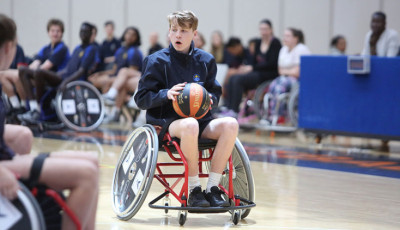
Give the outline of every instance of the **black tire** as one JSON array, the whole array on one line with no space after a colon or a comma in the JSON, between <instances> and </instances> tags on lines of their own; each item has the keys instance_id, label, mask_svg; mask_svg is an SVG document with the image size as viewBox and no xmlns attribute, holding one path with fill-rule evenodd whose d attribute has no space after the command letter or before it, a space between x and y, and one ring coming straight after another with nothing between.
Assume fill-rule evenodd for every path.
<instances>
[{"instance_id":1,"label":"black tire","mask_svg":"<svg viewBox=\"0 0 400 230\"><path fill-rule=\"evenodd\" d=\"M115 169L112 185L112 204L114 211L119 219L124 220L129 220L137 213L145 200L152 183L157 163L158 149L158 138L155 129L149 125L145 125L134 130L129 136L122 149L118 163Z\"/></svg>"},{"instance_id":2,"label":"black tire","mask_svg":"<svg viewBox=\"0 0 400 230\"><path fill-rule=\"evenodd\" d=\"M187 211L179 211L178 214L178 221L181 227L182 226L185 224L187 217Z\"/></svg>"}]
</instances>

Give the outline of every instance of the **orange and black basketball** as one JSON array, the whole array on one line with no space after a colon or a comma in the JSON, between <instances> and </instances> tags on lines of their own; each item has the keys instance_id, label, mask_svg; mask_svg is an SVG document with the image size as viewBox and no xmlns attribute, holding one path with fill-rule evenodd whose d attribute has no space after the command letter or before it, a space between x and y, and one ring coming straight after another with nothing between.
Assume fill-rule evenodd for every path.
<instances>
[{"instance_id":1,"label":"orange and black basketball","mask_svg":"<svg viewBox=\"0 0 400 230\"><path fill-rule=\"evenodd\" d=\"M187 83L181 93L175 97L175 101L173 101L173 107L175 111L179 116L184 117L192 117L196 119L200 119L206 115L209 110L210 106L210 98L208 93L206 89L200 85L196 83Z\"/></svg>"}]
</instances>

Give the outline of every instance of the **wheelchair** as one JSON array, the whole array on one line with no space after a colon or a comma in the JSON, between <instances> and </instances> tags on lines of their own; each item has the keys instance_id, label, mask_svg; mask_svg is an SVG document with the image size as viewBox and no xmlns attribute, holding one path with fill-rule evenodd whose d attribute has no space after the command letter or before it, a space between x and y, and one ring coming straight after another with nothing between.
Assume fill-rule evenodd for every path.
<instances>
[{"instance_id":1,"label":"wheelchair","mask_svg":"<svg viewBox=\"0 0 400 230\"><path fill-rule=\"evenodd\" d=\"M21 218L8 229L13 230L25 230L23 229L41 230L45 229L52 230L56 230L61 229L61 216L63 210L71 219L75 225L76 229L80 230L81 228L79 220L66 204L64 200L64 197L55 191L42 186L35 187L30 190L21 182L19 182L20 191L18 191L17 198L12 201L12 205L20 212Z\"/></svg>"},{"instance_id":2,"label":"wheelchair","mask_svg":"<svg viewBox=\"0 0 400 230\"><path fill-rule=\"evenodd\" d=\"M255 207L255 195L254 182L249 159L240 141L236 139L235 147L223 173L219 187L224 193L223 198L230 201L231 207L188 207L187 202L189 193L188 188L188 166L179 145L179 139L173 138L167 133L165 135L159 146L159 140L156 132L153 126L149 125L145 125L134 130L129 136L122 149L120 157L114 172L112 187L112 203L113 209L119 219L127 221L132 218L139 210L147 196L154 178L158 180L165 188L164 192L149 203L149 208L163 209L167 214L169 210L178 210L178 223L183 226L187 218L187 213L215 213L230 212L232 221L236 225L242 219L248 216L251 208ZM210 162L212 158L214 149L217 142L213 140L199 139L199 178L206 178L211 167ZM157 163L158 151L165 151L174 162L161 162ZM183 172L179 173L164 173L161 167L174 167L177 171L179 166ZM171 206L169 195L171 195L179 202L180 206ZM181 185L180 191L173 191ZM155 204L162 199L162 205Z\"/></svg>"},{"instance_id":3,"label":"wheelchair","mask_svg":"<svg viewBox=\"0 0 400 230\"><path fill-rule=\"evenodd\" d=\"M269 104L271 100L272 96L269 91L269 87L272 81L268 81L261 84L256 90L253 101L254 110L258 117L260 121L256 128L261 130L283 132L292 132L297 130L298 120L298 107L299 87L298 83L292 85L290 91L285 93L279 94L277 98L277 104L274 111L272 111ZM286 107L287 113L282 117L279 116L279 111L280 111ZM282 125L282 120L284 121Z\"/></svg>"},{"instance_id":4,"label":"wheelchair","mask_svg":"<svg viewBox=\"0 0 400 230\"><path fill-rule=\"evenodd\" d=\"M83 81L73 81L68 83L65 90L61 91L54 88L47 90L45 94L40 101L40 105L42 109L41 114L41 118L39 122L32 123L28 121L21 120L23 125L36 125L40 131L59 129L66 127L79 132L89 132L97 128L101 124L104 117L104 102L98 90L90 83Z\"/></svg>"}]
</instances>

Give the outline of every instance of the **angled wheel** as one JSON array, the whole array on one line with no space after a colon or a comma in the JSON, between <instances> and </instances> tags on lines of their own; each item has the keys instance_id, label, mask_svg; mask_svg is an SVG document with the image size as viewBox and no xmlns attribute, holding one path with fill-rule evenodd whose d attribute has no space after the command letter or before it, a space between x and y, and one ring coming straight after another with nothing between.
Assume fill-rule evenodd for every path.
<instances>
[{"instance_id":1,"label":"angled wheel","mask_svg":"<svg viewBox=\"0 0 400 230\"><path fill-rule=\"evenodd\" d=\"M297 84L293 86L289 96L289 101L287 105L288 107L287 109L289 113L289 117L291 122L293 125L293 126L297 127L298 123L298 107L299 89L299 85Z\"/></svg>"},{"instance_id":2,"label":"angled wheel","mask_svg":"<svg viewBox=\"0 0 400 230\"><path fill-rule=\"evenodd\" d=\"M232 153L233 169L233 182L234 194L253 202L255 201L255 194L254 181L250 165L250 161L244 148L239 139L236 139L235 145ZM222 176L220 184L226 188L229 188L229 171L227 167L224 172L226 173ZM242 209L241 212L241 218L243 219L249 215L251 209ZM224 199L228 199L227 195Z\"/></svg>"},{"instance_id":3,"label":"angled wheel","mask_svg":"<svg viewBox=\"0 0 400 230\"><path fill-rule=\"evenodd\" d=\"M88 132L94 130L102 123L104 116L104 102L98 90L90 83L83 81L74 81L69 83L64 91L58 91L56 97L56 112L61 121L68 127L74 130L82 132Z\"/></svg>"},{"instance_id":4,"label":"angled wheel","mask_svg":"<svg viewBox=\"0 0 400 230\"><path fill-rule=\"evenodd\" d=\"M155 171L157 162L158 150L158 138L155 129L149 125L145 125L134 130L129 136L122 149L118 163L115 169L112 185L112 203L113 209L119 219L124 220L129 220L138 212L146 197L151 186Z\"/></svg>"},{"instance_id":5,"label":"angled wheel","mask_svg":"<svg viewBox=\"0 0 400 230\"><path fill-rule=\"evenodd\" d=\"M11 230L18 229L46 229L45 221L41 210L39 204L27 188L21 183L19 183L20 189L18 192L18 198L11 203L22 213L22 218L14 225L10 228Z\"/></svg>"},{"instance_id":6,"label":"angled wheel","mask_svg":"<svg viewBox=\"0 0 400 230\"><path fill-rule=\"evenodd\" d=\"M268 116L268 112L265 107L264 104L264 98L265 94L267 94L269 90L269 86L271 82L272 81L266 81L261 84L261 85L257 87L254 97L254 110L259 119L262 119L267 117Z\"/></svg>"}]
</instances>

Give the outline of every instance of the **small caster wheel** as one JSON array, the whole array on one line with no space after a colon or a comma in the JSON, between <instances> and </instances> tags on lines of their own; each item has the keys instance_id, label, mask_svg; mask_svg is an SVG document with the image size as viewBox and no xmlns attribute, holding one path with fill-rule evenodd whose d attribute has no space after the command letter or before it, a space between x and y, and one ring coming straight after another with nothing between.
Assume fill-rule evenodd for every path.
<instances>
[{"instance_id":1,"label":"small caster wheel","mask_svg":"<svg viewBox=\"0 0 400 230\"><path fill-rule=\"evenodd\" d=\"M232 222L235 224L233 225L237 225L241 218L241 210L234 210L232 213Z\"/></svg>"},{"instance_id":2,"label":"small caster wheel","mask_svg":"<svg viewBox=\"0 0 400 230\"><path fill-rule=\"evenodd\" d=\"M165 201L164 206L169 206L169 204L170 203L166 202ZM167 214L169 210L167 209L163 210L165 211L165 214Z\"/></svg>"},{"instance_id":3,"label":"small caster wheel","mask_svg":"<svg viewBox=\"0 0 400 230\"><path fill-rule=\"evenodd\" d=\"M170 198L169 197L165 197L164 200L164 206L170 206ZM169 210L170 209L165 209L164 212L165 210L165 214L167 214Z\"/></svg>"},{"instance_id":4,"label":"small caster wheel","mask_svg":"<svg viewBox=\"0 0 400 230\"><path fill-rule=\"evenodd\" d=\"M178 213L178 217L180 226L183 226L185 224L187 216L187 211L179 211Z\"/></svg>"}]
</instances>

